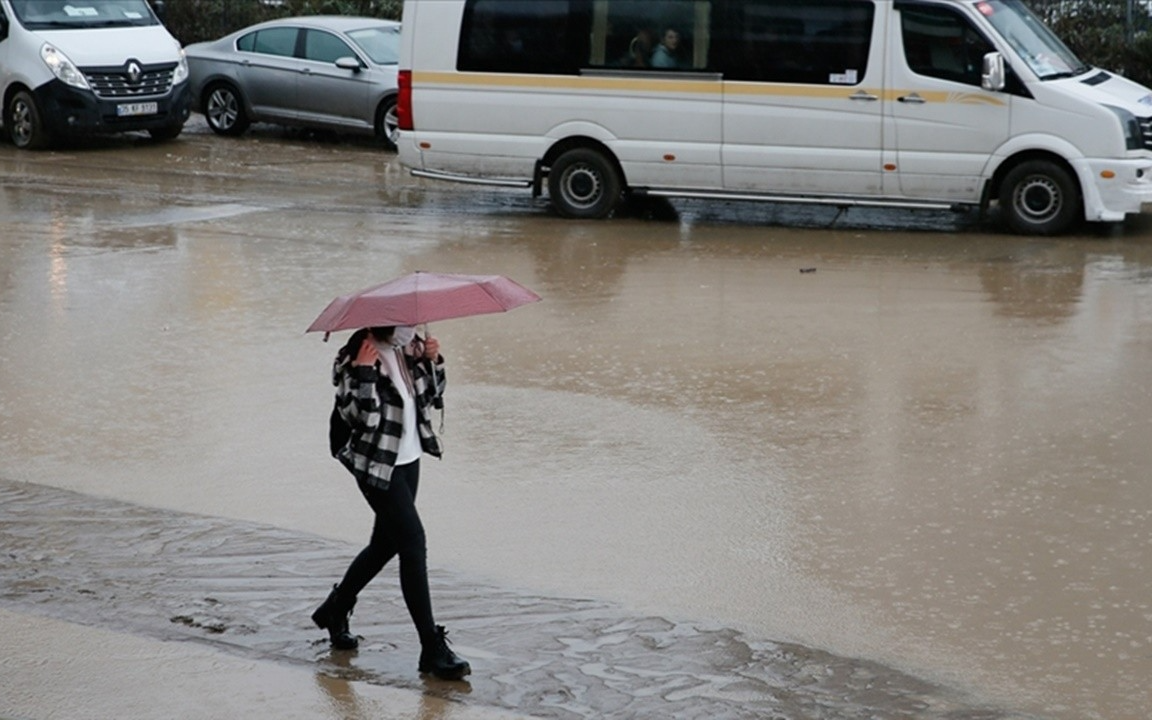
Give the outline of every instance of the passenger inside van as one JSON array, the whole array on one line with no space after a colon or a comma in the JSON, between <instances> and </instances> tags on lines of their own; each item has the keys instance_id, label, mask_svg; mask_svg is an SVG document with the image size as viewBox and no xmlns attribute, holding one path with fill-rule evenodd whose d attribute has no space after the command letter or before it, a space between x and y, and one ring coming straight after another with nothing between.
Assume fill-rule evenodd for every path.
<instances>
[{"instance_id":1,"label":"passenger inside van","mask_svg":"<svg viewBox=\"0 0 1152 720\"><path fill-rule=\"evenodd\" d=\"M670 69L682 68L687 64L681 58L682 51L680 33L673 28L667 28L664 33L660 44L654 49L651 60L651 66L655 68Z\"/></svg>"},{"instance_id":2,"label":"passenger inside van","mask_svg":"<svg viewBox=\"0 0 1152 720\"><path fill-rule=\"evenodd\" d=\"M654 43L652 31L646 28L640 28L629 44L628 51L618 64L622 67L639 68L646 68L650 66Z\"/></svg>"}]
</instances>

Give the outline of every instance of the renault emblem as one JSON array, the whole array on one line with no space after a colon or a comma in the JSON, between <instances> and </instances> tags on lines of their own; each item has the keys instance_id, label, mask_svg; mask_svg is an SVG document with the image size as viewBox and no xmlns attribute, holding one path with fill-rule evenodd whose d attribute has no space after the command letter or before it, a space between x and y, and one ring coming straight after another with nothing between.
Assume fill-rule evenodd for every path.
<instances>
[{"instance_id":1,"label":"renault emblem","mask_svg":"<svg viewBox=\"0 0 1152 720\"><path fill-rule=\"evenodd\" d=\"M136 84L141 80L142 74L142 69L138 62L134 61L129 61L127 68L127 75L128 79L132 84Z\"/></svg>"}]
</instances>

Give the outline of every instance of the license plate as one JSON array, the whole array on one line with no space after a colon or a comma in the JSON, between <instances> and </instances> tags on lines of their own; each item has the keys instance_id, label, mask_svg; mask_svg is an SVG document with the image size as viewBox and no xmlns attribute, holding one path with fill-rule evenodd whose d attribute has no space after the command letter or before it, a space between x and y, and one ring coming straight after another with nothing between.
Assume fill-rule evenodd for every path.
<instances>
[{"instance_id":1,"label":"license plate","mask_svg":"<svg viewBox=\"0 0 1152 720\"><path fill-rule=\"evenodd\" d=\"M122 117L156 114L159 111L157 102L146 102L144 103L139 103L121 104L117 106L117 116Z\"/></svg>"}]
</instances>

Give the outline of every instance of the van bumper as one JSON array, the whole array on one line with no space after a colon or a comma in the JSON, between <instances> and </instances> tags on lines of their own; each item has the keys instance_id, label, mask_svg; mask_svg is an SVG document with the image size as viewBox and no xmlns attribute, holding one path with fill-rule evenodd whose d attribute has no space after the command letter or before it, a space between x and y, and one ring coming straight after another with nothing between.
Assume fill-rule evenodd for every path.
<instances>
[{"instance_id":1,"label":"van bumper","mask_svg":"<svg viewBox=\"0 0 1152 720\"><path fill-rule=\"evenodd\" d=\"M1084 190L1085 216L1088 221L1119 222L1127 215L1140 213L1152 206L1152 159L1084 159L1078 168Z\"/></svg>"},{"instance_id":2,"label":"van bumper","mask_svg":"<svg viewBox=\"0 0 1152 720\"><path fill-rule=\"evenodd\" d=\"M164 128L184 124L191 112L189 82L183 82L173 87L167 95L113 100L99 98L91 91L71 87L56 79L36 89L34 94L46 129L55 136L103 134ZM116 109L123 103L157 102L156 114L119 117Z\"/></svg>"}]
</instances>

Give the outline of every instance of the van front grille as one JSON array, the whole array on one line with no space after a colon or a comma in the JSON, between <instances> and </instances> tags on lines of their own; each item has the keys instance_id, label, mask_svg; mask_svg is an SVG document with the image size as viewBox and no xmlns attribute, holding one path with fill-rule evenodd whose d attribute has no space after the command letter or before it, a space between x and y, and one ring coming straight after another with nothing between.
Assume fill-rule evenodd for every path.
<instances>
[{"instance_id":1,"label":"van front grille","mask_svg":"<svg viewBox=\"0 0 1152 720\"><path fill-rule=\"evenodd\" d=\"M1143 149L1152 151L1152 117L1144 117L1136 119L1139 126L1140 134L1139 147L1130 149Z\"/></svg>"},{"instance_id":2,"label":"van front grille","mask_svg":"<svg viewBox=\"0 0 1152 720\"><path fill-rule=\"evenodd\" d=\"M175 65L169 64L161 66L141 66L141 73L134 83L124 67L110 68L87 68L82 71L96 95L102 98L117 99L164 95L171 90Z\"/></svg>"}]
</instances>

